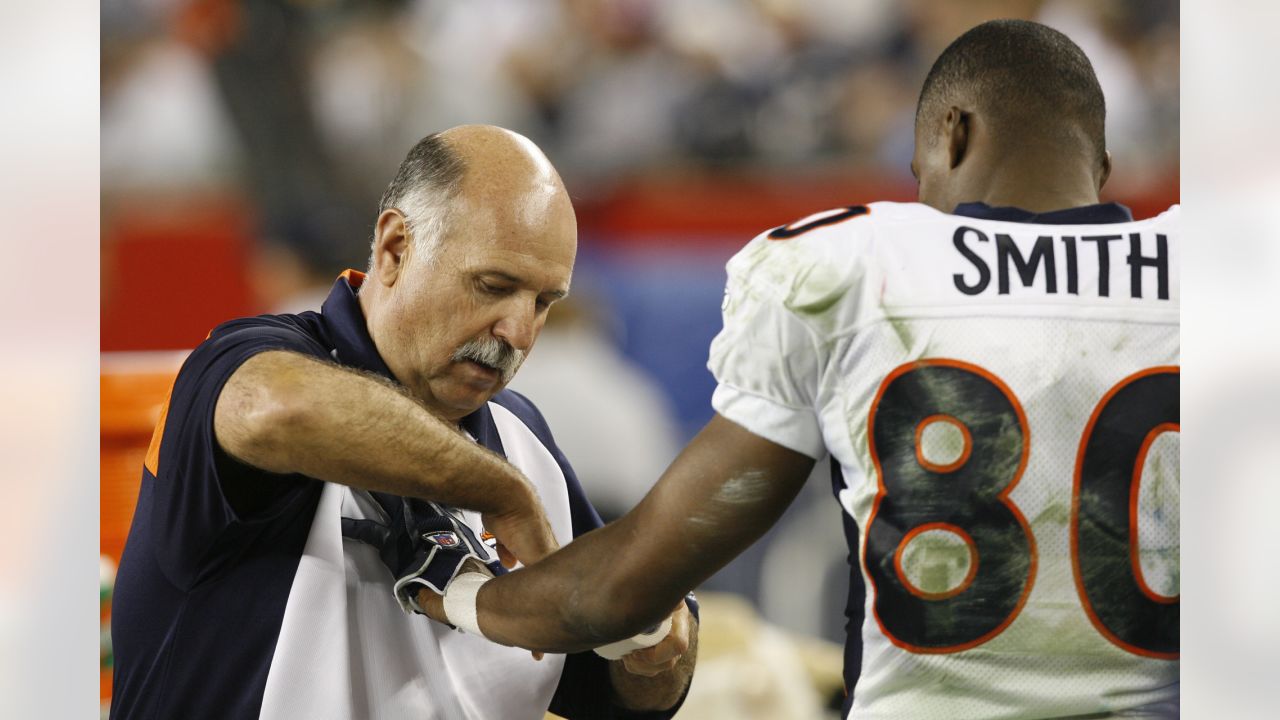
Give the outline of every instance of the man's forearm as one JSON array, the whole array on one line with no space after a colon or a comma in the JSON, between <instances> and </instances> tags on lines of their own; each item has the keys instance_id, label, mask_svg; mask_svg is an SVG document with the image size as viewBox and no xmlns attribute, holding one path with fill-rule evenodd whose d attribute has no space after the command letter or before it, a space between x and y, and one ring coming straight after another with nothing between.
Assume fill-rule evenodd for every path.
<instances>
[{"instance_id":1,"label":"man's forearm","mask_svg":"<svg viewBox=\"0 0 1280 720\"><path fill-rule=\"evenodd\" d=\"M215 435L223 449L240 461L275 473L296 473L353 487L433 500L482 512L507 512L533 500L531 489L517 470L495 454L473 442L388 381L289 351L268 351L250 358L233 374L222 390L215 413Z\"/></svg>"},{"instance_id":2,"label":"man's forearm","mask_svg":"<svg viewBox=\"0 0 1280 720\"><path fill-rule=\"evenodd\" d=\"M610 677L614 692L620 704L631 710L665 710L675 705L684 693L692 677L695 668L698 643L696 629L690 633L689 647L671 670L649 677L628 672L622 660L610 661Z\"/></svg>"}]
</instances>

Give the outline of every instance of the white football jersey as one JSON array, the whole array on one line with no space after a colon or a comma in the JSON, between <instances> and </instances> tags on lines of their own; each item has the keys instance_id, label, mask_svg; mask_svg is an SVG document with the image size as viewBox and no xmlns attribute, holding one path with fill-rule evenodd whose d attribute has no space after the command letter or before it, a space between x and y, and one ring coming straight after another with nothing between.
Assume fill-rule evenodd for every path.
<instances>
[{"instance_id":1,"label":"white football jersey","mask_svg":"<svg viewBox=\"0 0 1280 720\"><path fill-rule=\"evenodd\" d=\"M858 568L851 580L851 627L845 672L854 718L1047 718L1093 713L1162 716L1178 713L1179 207L1139 222L1114 203L1043 214L967 203L949 215L920 204L880 203L822 212L758 236L729 262L723 329L711 346L709 366L719 382L712 403L719 414L768 439L818 459L828 451L839 468L833 480Z\"/></svg>"}]
</instances>

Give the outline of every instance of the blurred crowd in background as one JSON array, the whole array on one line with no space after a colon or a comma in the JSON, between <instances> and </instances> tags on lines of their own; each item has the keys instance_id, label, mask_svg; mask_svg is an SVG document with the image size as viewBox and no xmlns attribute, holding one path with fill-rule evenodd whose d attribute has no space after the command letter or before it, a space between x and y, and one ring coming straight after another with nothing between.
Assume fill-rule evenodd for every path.
<instances>
[{"instance_id":1,"label":"blurred crowd in background","mask_svg":"<svg viewBox=\"0 0 1280 720\"><path fill-rule=\"evenodd\" d=\"M102 349L112 352L193 348L215 323L239 315L316 309L339 271L365 266L379 196L408 149L425 134L463 123L493 123L521 132L540 145L560 171L577 207L581 235L573 298L558 307L513 386L536 400L601 513L614 518L639 500L682 445L710 416L711 377L705 368L707 346L718 328L724 262L754 234L825 208L880 199L914 200L910 170L915 102L926 72L945 45L974 24L1000 16L1038 19L1069 34L1093 61L1108 102L1107 139L1116 165L1103 199L1128 202L1142 218L1178 201L1179 95L1179 7L1171 0L102 0ZM839 517L822 462L816 476L784 520L763 540L706 585L745 597L751 611L798 636L843 642L843 611L849 571ZM701 687L734 686L742 703L731 717L809 717L796 697L766 702L758 675L739 667L720 673L710 664L699 670ZM147 439L149 428L109 429L104 391L103 545L123 543L121 520L109 521L108 486L138 482L132 458L106 460L107 437ZM838 653L811 673L838 683ZM120 512L132 510L127 489L118 495Z\"/></svg>"},{"instance_id":2,"label":"blurred crowd in background","mask_svg":"<svg viewBox=\"0 0 1280 720\"><path fill-rule=\"evenodd\" d=\"M370 210L407 148L427 132L471 121L517 129L538 143L556 163L575 197L595 196L621 177L720 170L769 173L810 172L815 168L870 169L891 185L909 182L912 118L918 89L932 61L956 35L986 17L1032 17L1068 32L1093 60L1108 98L1108 139L1117 157L1115 181L1126 191L1160 181L1178 165L1178 3L1163 0L465 0L102 0L102 168L106 197L232 188L245 189L262 215L261 231L323 272L361 260L360 236L371 226Z\"/></svg>"}]
</instances>

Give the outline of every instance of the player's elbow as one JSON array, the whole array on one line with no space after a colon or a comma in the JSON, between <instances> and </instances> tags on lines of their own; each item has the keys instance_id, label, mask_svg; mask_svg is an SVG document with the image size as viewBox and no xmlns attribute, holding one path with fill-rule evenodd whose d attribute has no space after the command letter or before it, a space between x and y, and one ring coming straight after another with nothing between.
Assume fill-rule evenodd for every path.
<instances>
[{"instance_id":1,"label":"player's elbow","mask_svg":"<svg viewBox=\"0 0 1280 720\"><path fill-rule=\"evenodd\" d=\"M645 583L625 583L617 578L609 578L600 582L583 586L568 605L565 617L567 625L585 630L593 644L604 644L630 637L661 621L666 613L660 603L655 603L653 597L647 593Z\"/></svg>"}]
</instances>

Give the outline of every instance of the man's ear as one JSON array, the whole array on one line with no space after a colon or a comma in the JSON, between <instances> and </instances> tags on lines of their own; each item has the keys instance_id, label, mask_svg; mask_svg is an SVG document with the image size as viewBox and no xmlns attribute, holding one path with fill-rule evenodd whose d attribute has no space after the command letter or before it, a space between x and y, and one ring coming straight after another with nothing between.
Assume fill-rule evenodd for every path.
<instances>
[{"instance_id":1,"label":"man's ear","mask_svg":"<svg viewBox=\"0 0 1280 720\"><path fill-rule=\"evenodd\" d=\"M373 260L371 270L376 281L388 287L392 286L398 279L409 244L408 230L405 218L399 211L393 208L388 208L379 215L375 224L375 237L373 247Z\"/></svg>"},{"instance_id":2,"label":"man's ear","mask_svg":"<svg viewBox=\"0 0 1280 720\"><path fill-rule=\"evenodd\" d=\"M1108 180L1112 169L1112 157L1110 151L1104 151L1100 178L1098 184L1098 189L1100 192Z\"/></svg>"},{"instance_id":3,"label":"man's ear","mask_svg":"<svg viewBox=\"0 0 1280 720\"><path fill-rule=\"evenodd\" d=\"M946 127L950 168L954 169L962 162L967 153L970 125L970 114L955 106L950 106L944 119Z\"/></svg>"}]
</instances>

